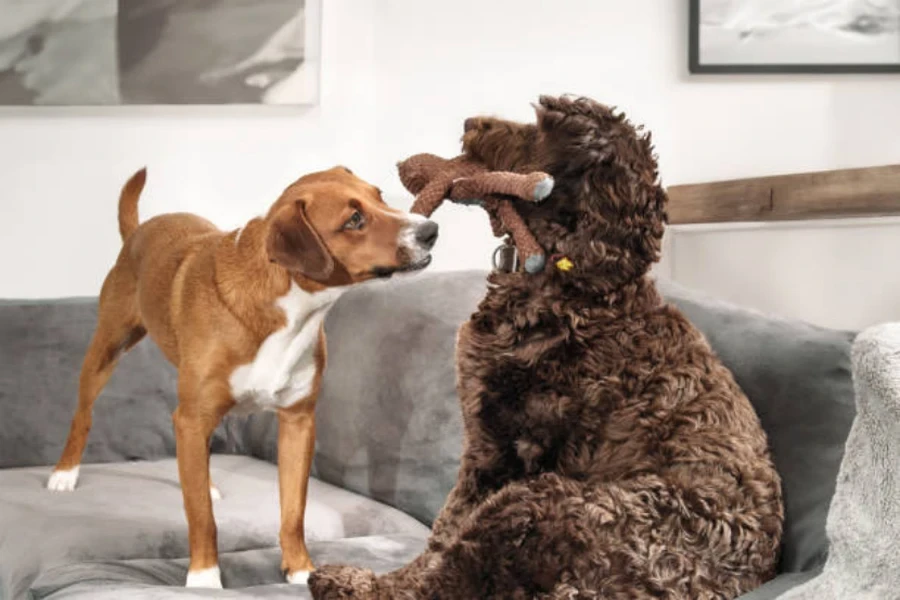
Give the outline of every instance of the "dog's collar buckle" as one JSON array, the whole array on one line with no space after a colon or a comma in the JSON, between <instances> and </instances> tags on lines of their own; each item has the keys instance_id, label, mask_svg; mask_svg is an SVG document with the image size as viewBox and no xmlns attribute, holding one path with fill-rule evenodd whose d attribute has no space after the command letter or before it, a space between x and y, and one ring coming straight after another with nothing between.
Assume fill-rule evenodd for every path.
<instances>
[{"instance_id":1,"label":"dog's collar buckle","mask_svg":"<svg viewBox=\"0 0 900 600\"><path fill-rule=\"evenodd\" d=\"M509 273L516 272L519 267L519 259L518 252L515 246L510 244L502 244L495 249L492 256L492 263L494 270L498 272Z\"/></svg>"}]
</instances>

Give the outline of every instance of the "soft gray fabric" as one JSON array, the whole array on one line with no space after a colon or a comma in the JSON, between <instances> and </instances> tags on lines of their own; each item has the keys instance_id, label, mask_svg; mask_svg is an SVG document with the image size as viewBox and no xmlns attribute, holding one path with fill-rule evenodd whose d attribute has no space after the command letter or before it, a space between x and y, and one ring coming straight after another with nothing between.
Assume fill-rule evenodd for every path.
<instances>
[{"instance_id":1,"label":"soft gray fabric","mask_svg":"<svg viewBox=\"0 0 900 600\"><path fill-rule=\"evenodd\" d=\"M0 407L4 415L0 422L0 469L55 464L64 446L77 401L78 382L82 361L95 328L97 313L97 298L67 298L50 300L0 300ZM122 357L109 382L96 400L92 426L83 458L85 464L175 456L175 446L171 415L177 404L177 372L148 337ZM277 420L273 413L258 413L248 416L228 416L213 435L211 443L213 452L244 454L276 462Z\"/></svg>"},{"instance_id":2,"label":"soft gray fabric","mask_svg":"<svg viewBox=\"0 0 900 600\"><path fill-rule=\"evenodd\" d=\"M758 588L747 594L741 596L735 600L774 600L780 597L784 592L804 583L817 575L819 570L810 570L810 571L783 573Z\"/></svg>"},{"instance_id":3,"label":"soft gray fabric","mask_svg":"<svg viewBox=\"0 0 900 600\"><path fill-rule=\"evenodd\" d=\"M0 597L18 599L37 574L52 567L81 561L138 558L175 558L188 556L187 530L175 459L82 466L78 487L71 493L54 493L44 489L50 468L0 469ZM211 469L213 480L225 497L214 504L220 550L224 552L277 546L280 518L276 467L269 463L242 456L213 455ZM310 484L305 531L309 540L332 540L355 536L405 534L425 537L429 529L411 517L370 499L313 479Z\"/></svg>"},{"instance_id":4,"label":"soft gray fabric","mask_svg":"<svg viewBox=\"0 0 900 600\"><path fill-rule=\"evenodd\" d=\"M833 493L845 442L855 413L850 351L855 333L830 330L791 320L773 318L709 298L666 281L660 281L659 290L683 311L705 335L713 348L733 373L738 383L751 400L767 433L777 468L782 480L786 509L781 568L785 572L804 571L822 565L827 555L825 521Z\"/></svg>"},{"instance_id":5,"label":"soft gray fabric","mask_svg":"<svg viewBox=\"0 0 900 600\"><path fill-rule=\"evenodd\" d=\"M820 576L782 596L783 600L839 600L848 599L892 600L900 597L900 324L892 323L866 329L853 346L853 362L858 412L848 439L834 497L827 521L827 533L831 545L828 559Z\"/></svg>"},{"instance_id":6,"label":"soft gray fabric","mask_svg":"<svg viewBox=\"0 0 900 600\"><path fill-rule=\"evenodd\" d=\"M96 299L65 299L48 301L0 301L0 468L53 464L59 458L77 402L78 379L82 361L96 322ZM176 374L152 342L144 340L121 360L120 364L97 403L91 432L84 457L86 462L108 462L142 458L149 459L173 455L175 446L170 415L175 406Z\"/></svg>"},{"instance_id":7,"label":"soft gray fabric","mask_svg":"<svg viewBox=\"0 0 900 600\"><path fill-rule=\"evenodd\" d=\"M306 587L285 584L279 568L281 555L276 548L220 554L220 567L225 590L201 590L184 588L188 560L184 559L144 559L74 563L47 570L32 585L32 597L59 600L89 599L94 600L130 598L140 599L247 598L297 599L311 597ZM315 564L348 563L369 568L379 574L391 571L410 561L424 549L426 538L419 536L394 535L360 537L335 541L311 542L308 547Z\"/></svg>"},{"instance_id":8,"label":"soft gray fabric","mask_svg":"<svg viewBox=\"0 0 900 600\"><path fill-rule=\"evenodd\" d=\"M330 362L317 408L318 440L315 460L318 477L385 502L430 524L442 505L457 476L461 444L462 426L455 388L455 342L458 326L471 315L486 288L484 272L462 272L458 273L430 273L362 286L346 293L331 310L326 320Z\"/></svg>"}]
</instances>

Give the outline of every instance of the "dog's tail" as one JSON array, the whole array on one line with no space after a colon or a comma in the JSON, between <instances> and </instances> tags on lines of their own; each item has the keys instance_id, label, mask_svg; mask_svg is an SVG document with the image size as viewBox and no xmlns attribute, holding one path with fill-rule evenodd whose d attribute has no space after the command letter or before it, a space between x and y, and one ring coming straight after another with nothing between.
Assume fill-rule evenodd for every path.
<instances>
[{"instance_id":1,"label":"dog's tail","mask_svg":"<svg viewBox=\"0 0 900 600\"><path fill-rule=\"evenodd\" d=\"M122 189L119 200L118 214L119 228L123 242L139 227L138 201L146 181L146 168L142 168L133 175L125 184Z\"/></svg>"}]
</instances>

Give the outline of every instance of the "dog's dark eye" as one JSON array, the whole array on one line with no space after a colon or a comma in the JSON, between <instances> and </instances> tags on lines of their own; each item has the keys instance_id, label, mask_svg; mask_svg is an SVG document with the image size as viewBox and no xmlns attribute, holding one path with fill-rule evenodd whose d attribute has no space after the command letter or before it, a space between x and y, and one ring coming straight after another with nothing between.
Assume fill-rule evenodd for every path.
<instances>
[{"instance_id":1,"label":"dog's dark eye","mask_svg":"<svg viewBox=\"0 0 900 600\"><path fill-rule=\"evenodd\" d=\"M355 211L347 221L345 222L344 227L345 230L358 230L362 228L365 224L365 219L361 212Z\"/></svg>"}]
</instances>

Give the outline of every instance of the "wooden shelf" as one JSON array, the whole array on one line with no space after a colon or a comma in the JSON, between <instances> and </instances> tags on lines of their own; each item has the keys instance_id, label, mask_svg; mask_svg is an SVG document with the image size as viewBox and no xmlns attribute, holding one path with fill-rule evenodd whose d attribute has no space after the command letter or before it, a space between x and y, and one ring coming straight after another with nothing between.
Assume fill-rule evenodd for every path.
<instances>
[{"instance_id":1,"label":"wooden shelf","mask_svg":"<svg viewBox=\"0 0 900 600\"><path fill-rule=\"evenodd\" d=\"M894 215L900 214L900 164L874 167L815 172L672 186L667 189L669 200L669 224L687 224L762 221L775 221Z\"/></svg>"}]
</instances>

